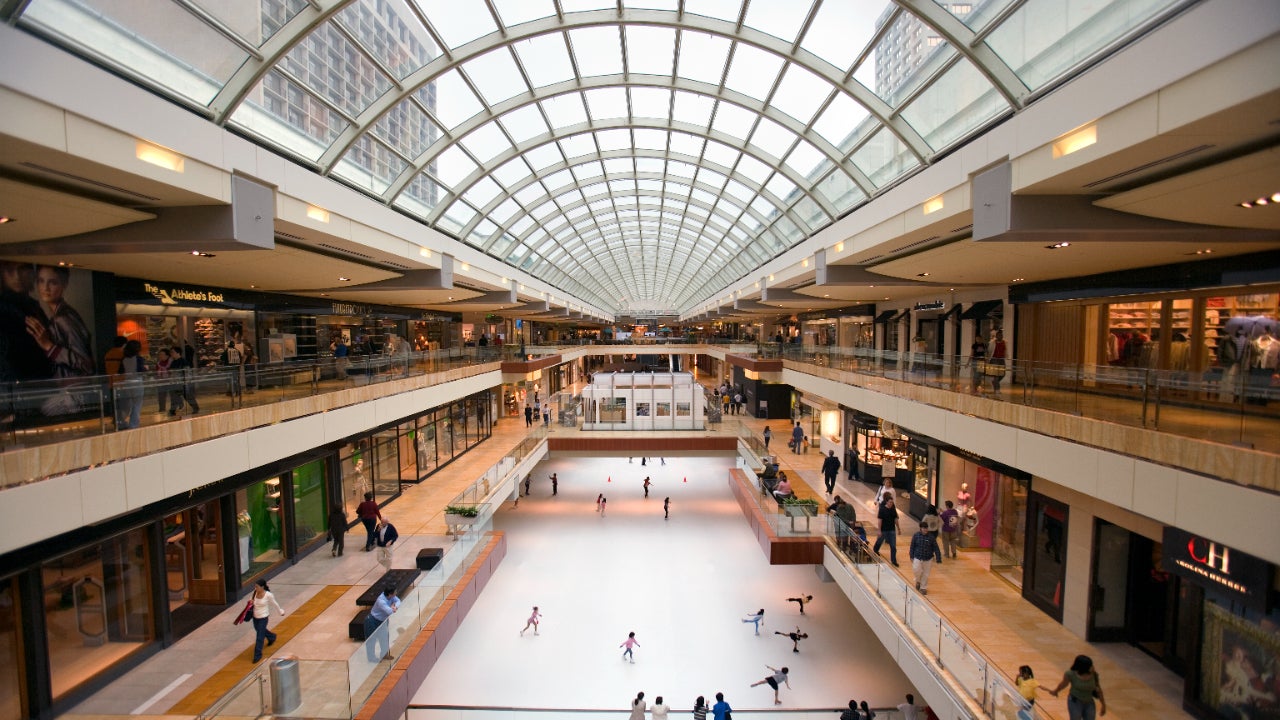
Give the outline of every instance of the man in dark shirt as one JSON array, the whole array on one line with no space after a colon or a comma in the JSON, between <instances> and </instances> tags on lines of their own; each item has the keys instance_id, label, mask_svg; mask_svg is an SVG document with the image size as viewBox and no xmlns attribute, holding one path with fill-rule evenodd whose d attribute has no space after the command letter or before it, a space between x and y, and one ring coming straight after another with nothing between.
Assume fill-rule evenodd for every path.
<instances>
[{"instance_id":1,"label":"man in dark shirt","mask_svg":"<svg viewBox=\"0 0 1280 720\"><path fill-rule=\"evenodd\" d=\"M895 567L899 564L896 558L896 539L899 528L898 515L892 494L885 494L877 514L880 524L879 536L873 547L873 551L879 554L881 545L887 542L889 546L891 555L891 562Z\"/></svg>"},{"instance_id":2,"label":"man in dark shirt","mask_svg":"<svg viewBox=\"0 0 1280 720\"><path fill-rule=\"evenodd\" d=\"M912 537L909 552L914 575L916 588L926 595L929 575L933 564L934 555L938 552L936 542L923 526Z\"/></svg>"},{"instance_id":3,"label":"man in dark shirt","mask_svg":"<svg viewBox=\"0 0 1280 720\"><path fill-rule=\"evenodd\" d=\"M822 471L825 480L826 492L829 495L833 494L838 473L840 469L840 461L835 456L834 450L830 450L827 458L823 460Z\"/></svg>"}]
</instances>

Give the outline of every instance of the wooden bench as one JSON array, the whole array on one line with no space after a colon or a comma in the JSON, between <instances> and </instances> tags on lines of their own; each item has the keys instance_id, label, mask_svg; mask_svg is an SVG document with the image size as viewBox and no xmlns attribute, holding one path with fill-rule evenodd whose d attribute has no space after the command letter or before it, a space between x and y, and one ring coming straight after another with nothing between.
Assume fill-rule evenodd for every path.
<instances>
[{"instance_id":1,"label":"wooden bench","mask_svg":"<svg viewBox=\"0 0 1280 720\"><path fill-rule=\"evenodd\" d=\"M364 624L370 613L370 609L388 585L395 587L397 597L401 597L411 590L422 570L416 569L393 569L388 571L355 600L355 604L361 608L351 620L348 625L348 634L351 639L361 641L366 639Z\"/></svg>"}]
</instances>

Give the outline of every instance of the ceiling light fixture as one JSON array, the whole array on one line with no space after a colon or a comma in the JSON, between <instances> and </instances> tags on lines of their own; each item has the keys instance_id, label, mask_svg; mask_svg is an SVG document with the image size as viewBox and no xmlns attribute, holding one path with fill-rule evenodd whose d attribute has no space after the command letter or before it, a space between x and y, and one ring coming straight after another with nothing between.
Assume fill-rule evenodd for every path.
<instances>
[{"instance_id":1,"label":"ceiling light fixture","mask_svg":"<svg viewBox=\"0 0 1280 720\"><path fill-rule=\"evenodd\" d=\"M330 223L330 216L329 212L316 206L308 205L306 212L307 217L322 223Z\"/></svg>"},{"instance_id":2,"label":"ceiling light fixture","mask_svg":"<svg viewBox=\"0 0 1280 720\"><path fill-rule=\"evenodd\" d=\"M924 202L922 208L925 215L930 214L944 208L944 201L942 196L937 196Z\"/></svg>"},{"instance_id":3,"label":"ceiling light fixture","mask_svg":"<svg viewBox=\"0 0 1280 720\"><path fill-rule=\"evenodd\" d=\"M193 256L205 258L212 258L217 256L214 254L196 250L192 250L190 254Z\"/></svg>"},{"instance_id":4,"label":"ceiling light fixture","mask_svg":"<svg viewBox=\"0 0 1280 720\"><path fill-rule=\"evenodd\" d=\"M1072 133L1053 143L1052 148L1052 157L1056 159L1061 158L1097 143L1097 129L1095 125L1091 125Z\"/></svg>"},{"instance_id":5,"label":"ceiling light fixture","mask_svg":"<svg viewBox=\"0 0 1280 720\"><path fill-rule=\"evenodd\" d=\"M339 277L339 281L341 281L345 282L350 281L350 278L346 277Z\"/></svg>"},{"instance_id":6,"label":"ceiling light fixture","mask_svg":"<svg viewBox=\"0 0 1280 720\"><path fill-rule=\"evenodd\" d=\"M1045 249L1054 250L1059 249L1066 248L1070 246L1070 242L1063 241L1055 244L1045 246Z\"/></svg>"},{"instance_id":7,"label":"ceiling light fixture","mask_svg":"<svg viewBox=\"0 0 1280 720\"><path fill-rule=\"evenodd\" d=\"M1280 204L1280 192L1276 192L1268 196L1260 197L1254 200L1238 203L1238 206L1247 209L1265 206L1272 204Z\"/></svg>"},{"instance_id":8,"label":"ceiling light fixture","mask_svg":"<svg viewBox=\"0 0 1280 720\"><path fill-rule=\"evenodd\" d=\"M139 140L135 148L135 157L144 162L178 173L184 172L185 159L180 155L160 147Z\"/></svg>"},{"instance_id":9,"label":"ceiling light fixture","mask_svg":"<svg viewBox=\"0 0 1280 720\"><path fill-rule=\"evenodd\" d=\"M922 272L917 274L917 277L927 277L931 274L927 272Z\"/></svg>"},{"instance_id":10,"label":"ceiling light fixture","mask_svg":"<svg viewBox=\"0 0 1280 720\"><path fill-rule=\"evenodd\" d=\"M0 216L0 224L8 224L6 223L16 222L16 219L6 216Z\"/></svg>"},{"instance_id":11,"label":"ceiling light fixture","mask_svg":"<svg viewBox=\"0 0 1280 720\"><path fill-rule=\"evenodd\" d=\"M1019 282L1024 280L1024 278L1018 277L1020 278L1015 278L1011 281L1014 282Z\"/></svg>"},{"instance_id":12,"label":"ceiling light fixture","mask_svg":"<svg viewBox=\"0 0 1280 720\"><path fill-rule=\"evenodd\" d=\"M845 243L841 242L835 245L834 248L836 252L843 252L844 248L844 244Z\"/></svg>"}]
</instances>

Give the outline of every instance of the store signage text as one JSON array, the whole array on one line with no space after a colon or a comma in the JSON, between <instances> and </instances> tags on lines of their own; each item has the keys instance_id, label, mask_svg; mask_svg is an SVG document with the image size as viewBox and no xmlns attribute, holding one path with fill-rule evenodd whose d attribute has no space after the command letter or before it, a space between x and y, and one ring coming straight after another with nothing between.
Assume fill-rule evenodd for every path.
<instances>
[{"instance_id":1,"label":"store signage text","mask_svg":"<svg viewBox=\"0 0 1280 720\"><path fill-rule=\"evenodd\" d=\"M1264 603L1266 590L1269 585L1269 566L1265 561L1211 540L1173 528L1164 528L1164 569L1175 574L1208 587L1231 592L1256 603Z\"/></svg>"},{"instance_id":2,"label":"store signage text","mask_svg":"<svg viewBox=\"0 0 1280 720\"><path fill-rule=\"evenodd\" d=\"M150 283L143 282L145 291L158 299L165 305L177 305L180 301L224 303L224 293L209 290L196 290L184 288L173 288L166 290Z\"/></svg>"},{"instance_id":3,"label":"store signage text","mask_svg":"<svg viewBox=\"0 0 1280 720\"><path fill-rule=\"evenodd\" d=\"M918 311L941 310L945 305L944 301L940 300L930 302L916 303L914 306L914 310Z\"/></svg>"},{"instance_id":4,"label":"store signage text","mask_svg":"<svg viewBox=\"0 0 1280 720\"><path fill-rule=\"evenodd\" d=\"M332 313L335 315L352 315L350 316L360 315L360 316L373 314L369 306L357 304L333 302L332 305Z\"/></svg>"}]
</instances>

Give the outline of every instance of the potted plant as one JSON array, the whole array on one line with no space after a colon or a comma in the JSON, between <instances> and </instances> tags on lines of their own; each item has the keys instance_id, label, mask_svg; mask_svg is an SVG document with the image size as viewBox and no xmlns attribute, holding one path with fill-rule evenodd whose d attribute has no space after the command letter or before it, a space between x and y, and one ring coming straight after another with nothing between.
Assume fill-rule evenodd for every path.
<instances>
[{"instance_id":1,"label":"potted plant","mask_svg":"<svg viewBox=\"0 0 1280 720\"><path fill-rule=\"evenodd\" d=\"M445 520L447 527L451 528L458 527L469 527L474 524L479 513L479 507L475 505L450 505L445 508Z\"/></svg>"},{"instance_id":2,"label":"potted plant","mask_svg":"<svg viewBox=\"0 0 1280 720\"><path fill-rule=\"evenodd\" d=\"M788 515L801 516L805 515L810 516L816 516L818 505L818 500L811 498L800 498L792 496L782 500L781 504L784 510Z\"/></svg>"}]
</instances>

